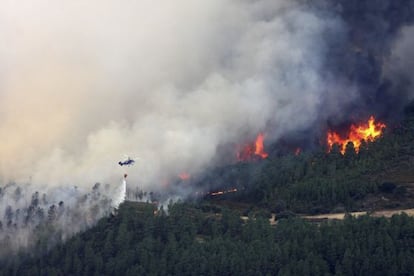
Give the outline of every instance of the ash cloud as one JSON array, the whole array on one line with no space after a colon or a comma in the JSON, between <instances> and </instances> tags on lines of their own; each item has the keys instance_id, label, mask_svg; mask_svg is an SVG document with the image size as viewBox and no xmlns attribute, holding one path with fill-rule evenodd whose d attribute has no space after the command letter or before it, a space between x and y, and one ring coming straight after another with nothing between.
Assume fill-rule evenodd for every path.
<instances>
[{"instance_id":1,"label":"ash cloud","mask_svg":"<svg viewBox=\"0 0 414 276\"><path fill-rule=\"evenodd\" d=\"M219 0L203 1L179 0L173 2L91 0L87 1L5 0L0 11L0 32L3 38L0 44L0 152L0 179L2 187L13 184L24 190L23 197L15 202L7 192L1 199L0 214L5 213L8 206L13 205L13 209L28 209L35 191L52 197L45 206L62 201L66 209L75 210L80 217L97 219L106 213L110 205L120 197L113 192L121 190L123 170L116 163L126 154L140 157L135 166L128 169L128 186L145 190L164 191L167 181L182 172L197 174L218 158L220 146L254 139L258 132L266 131L268 141L275 141L288 133L323 126L329 120L340 123L370 112L378 112L385 116L392 99L393 106L402 107L409 97L409 91L397 89L406 71L405 65L398 62L399 53L404 53L404 28L412 22L411 2L381 1L376 5L353 1L321 1ZM102 183L97 201L90 204L77 204L79 198L90 197L95 183ZM182 196L192 193L191 187L181 187L175 192ZM95 205L102 209L92 217L89 212ZM67 234L83 229L84 222ZM83 192L72 193L74 185Z\"/></svg>"}]
</instances>

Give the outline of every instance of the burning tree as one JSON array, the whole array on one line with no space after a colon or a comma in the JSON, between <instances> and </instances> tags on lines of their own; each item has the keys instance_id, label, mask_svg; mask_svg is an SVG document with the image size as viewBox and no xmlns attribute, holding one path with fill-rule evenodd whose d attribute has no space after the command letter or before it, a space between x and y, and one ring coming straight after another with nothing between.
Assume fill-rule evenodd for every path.
<instances>
[{"instance_id":1,"label":"burning tree","mask_svg":"<svg viewBox=\"0 0 414 276\"><path fill-rule=\"evenodd\" d=\"M358 125L352 124L351 125L345 135L341 135L337 132L333 131L328 131L327 136L327 143L329 147L328 151L331 151L334 144L338 144L340 147L340 152L344 155L349 141L353 144L356 153L358 153L361 145L361 141L371 142L378 138L382 134L383 130L386 126L385 124L380 122L376 122L374 116L371 116L366 123L362 123Z\"/></svg>"},{"instance_id":2,"label":"burning tree","mask_svg":"<svg viewBox=\"0 0 414 276\"><path fill-rule=\"evenodd\" d=\"M268 157L268 153L265 152L264 147L264 135L263 133L259 133L255 140L255 142L244 146L239 149L237 153L237 160L240 161L248 161L256 159L264 159Z\"/></svg>"}]
</instances>

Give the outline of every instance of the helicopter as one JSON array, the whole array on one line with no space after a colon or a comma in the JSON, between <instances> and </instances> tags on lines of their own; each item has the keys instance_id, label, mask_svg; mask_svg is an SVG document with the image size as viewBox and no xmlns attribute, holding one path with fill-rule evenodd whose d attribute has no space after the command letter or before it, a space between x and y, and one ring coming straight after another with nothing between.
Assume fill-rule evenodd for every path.
<instances>
[{"instance_id":1,"label":"helicopter","mask_svg":"<svg viewBox=\"0 0 414 276\"><path fill-rule=\"evenodd\" d=\"M132 166L135 162L136 161L128 156L125 160L120 161L117 163L121 166Z\"/></svg>"}]
</instances>

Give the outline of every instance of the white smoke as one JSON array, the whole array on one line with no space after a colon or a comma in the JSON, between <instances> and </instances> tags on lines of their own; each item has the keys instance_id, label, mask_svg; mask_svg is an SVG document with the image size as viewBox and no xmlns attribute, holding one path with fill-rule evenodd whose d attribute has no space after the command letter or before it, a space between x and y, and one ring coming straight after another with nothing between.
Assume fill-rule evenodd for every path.
<instances>
[{"instance_id":1,"label":"white smoke","mask_svg":"<svg viewBox=\"0 0 414 276\"><path fill-rule=\"evenodd\" d=\"M238 140L243 135L254 136L270 122L277 126L276 139L281 133L306 126L315 120L327 93L326 82L319 74L325 48L321 38L330 29L340 27L336 21L329 19L324 20L302 9L292 1L197 1L183 0L162 4L149 1L114 2L109 0L69 1L26 0L22 2L7 1L0 12L2 38L0 53L2 64L0 136L4 138L0 146L1 164L0 171L4 182L10 181L25 182L45 188L67 185L89 185L96 182L115 183L121 173L116 165L123 154L137 153L142 159L135 174L130 173L131 183L157 186L160 179L177 174L183 170L194 172L205 166L215 156L217 145Z\"/></svg>"},{"instance_id":2,"label":"white smoke","mask_svg":"<svg viewBox=\"0 0 414 276\"><path fill-rule=\"evenodd\" d=\"M122 181L121 185L119 185L118 189L115 190L114 197L112 207L117 208L118 208L120 204L124 202L126 198L126 188L127 182L126 184L126 179L125 177Z\"/></svg>"},{"instance_id":3,"label":"white smoke","mask_svg":"<svg viewBox=\"0 0 414 276\"><path fill-rule=\"evenodd\" d=\"M214 159L219 145L254 137L271 124L273 130L266 138L275 140L284 133L306 127L318 120L322 108L326 117L332 115L353 99L353 89L345 91L342 85L321 72L327 45L324 39L328 33L342 32L341 22L331 17L318 15L291 0L213 0L205 1L183 0L171 1L53 0L3 0L0 10L0 133L0 179L3 186L11 181L27 188L26 198L36 191L53 193L58 199L69 203L72 197L59 188L76 186L87 191L95 183L109 184L111 190L119 189L119 179L124 172L117 164L124 154L137 154L141 159L129 171L128 185L138 186L145 190L162 190L164 181L185 171L191 174L199 172ZM9 203L2 202L0 215ZM119 200L113 196L113 201L117 204Z\"/></svg>"}]
</instances>

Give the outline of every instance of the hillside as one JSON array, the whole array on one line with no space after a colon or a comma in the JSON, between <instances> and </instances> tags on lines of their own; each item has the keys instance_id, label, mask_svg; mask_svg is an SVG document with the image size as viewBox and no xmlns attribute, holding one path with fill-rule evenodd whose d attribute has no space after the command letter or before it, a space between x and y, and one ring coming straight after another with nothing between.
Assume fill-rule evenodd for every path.
<instances>
[{"instance_id":1,"label":"hillside","mask_svg":"<svg viewBox=\"0 0 414 276\"><path fill-rule=\"evenodd\" d=\"M407 108L404 120L396 126L391 124L380 138L370 143L362 143L358 154L354 149L352 144L348 144L346 151L343 155L339 152L339 147L334 147L328 154L326 147L322 146L316 149L305 151L298 155L290 153L279 156L271 156L267 159L259 162L240 163L222 168L217 168L206 174L199 184L204 186L208 183L215 183L217 189L227 190L233 188L237 188L237 192L214 196L209 196L208 200L220 204L224 201L227 206L234 201L240 210L259 206L271 212L278 213L288 211L297 213L316 214L333 212L356 211L373 211L387 209L410 208L414 207L414 114L412 108Z\"/></svg>"},{"instance_id":2,"label":"hillside","mask_svg":"<svg viewBox=\"0 0 414 276\"><path fill-rule=\"evenodd\" d=\"M213 183L215 188L230 191L226 193L211 193L206 197L168 206L168 215L162 207L159 211L154 204L127 202L121 205L118 214L100 220L96 226L86 232L76 235L65 243L51 246L50 237L60 235L51 224L39 229L36 245L29 254L22 252L15 256L1 259L1 275L163 275L168 273L183 275L215 275L228 271L238 274L259 274L274 273L302 275L312 273L316 275L325 274L349 275L356 271L363 275L387 275L391 274L408 275L414 272L414 256L413 245L414 219L397 211L414 207L413 193L414 173L414 111L407 109L404 120L396 128L388 128L382 137L372 143L362 144L358 155L350 144L343 156L335 147L330 153L323 147L296 155L291 153L273 156L259 162L243 162L211 170L192 184L204 186L206 182ZM356 212L357 217L347 216L346 212ZM269 219L276 217L277 221L269 224Z\"/></svg>"},{"instance_id":3,"label":"hillside","mask_svg":"<svg viewBox=\"0 0 414 276\"><path fill-rule=\"evenodd\" d=\"M207 182L219 190L232 191L227 193L211 193L205 197L169 206L168 215L151 204L128 202L122 205L117 215L102 219L95 227L74 237L65 243L52 247L49 238L61 235L50 225L38 229L37 243L30 253L2 259L2 275L54 275L135 275L146 274L161 275L168 271L174 274L205 274L216 275L224 271L232 271L236 274L264 274L278 271L283 274L307 274L307 272L337 274L360 270L362 274L375 274L379 272L406 275L413 271L414 252L411 247L414 243L411 233L414 229L414 219L404 214L392 216L392 210L414 208L414 202L414 114L413 109L407 108L403 121L396 127L388 128L381 138L371 143L362 143L358 155L350 143L343 155L339 152L339 147L335 147L328 153L325 147L304 151L298 155L291 153L270 156L264 160L239 163L211 170L191 184L208 187ZM277 219L277 225L267 223L272 213ZM352 218L343 213L356 211L360 217ZM375 214L384 214L390 218L374 218ZM350 258L350 252L358 253L357 257ZM379 260L389 259L387 266ZM373 213L372 217L364 215Z\"/></svg>"},{"instance_id":4,"label":"hillside","mask_svg":"<svg viewBox=\"0 0 414 276\"><path fill-rule=\"evenodd\" d=\"M162 210L154 215L154 205L127 202L121 206L117 216L101 220L94 228L74 237L64 244L58 246L42 257L31 258L22 254L17 262L2 263L0 275L192 275L220 275L230 272L234 275L318 275L412 275L414 271L414 218L403 215L394 216L389 219L364 216L358 218L348 217L343 221L324 223L317 225L298 219L281 220L274 228L263 218L250 219L243 223L238 214L224 209L221 216L199 209L197 205L181 204L172 205L167 216Z\"/></svg>"}]
</instances>

